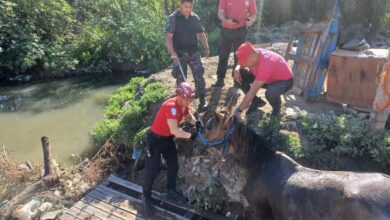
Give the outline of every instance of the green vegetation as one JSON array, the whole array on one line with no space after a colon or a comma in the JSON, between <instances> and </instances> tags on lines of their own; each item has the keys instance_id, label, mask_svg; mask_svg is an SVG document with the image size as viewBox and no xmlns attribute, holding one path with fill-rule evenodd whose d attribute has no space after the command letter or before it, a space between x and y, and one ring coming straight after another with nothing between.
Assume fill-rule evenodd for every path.
<instances>
[{"instance_id":1,"label":"green vegetation","mask_svg":"<svg viewBox=\"0 0 390 220\"><path fill-rule=\"evenodd\" d=\"M214 178L210 178L208 186L205 189L201 190L196 190L195 188L195 191L191 196L192 203L196 204L199 207L206 210L221 211L217 209L219 208L220 209L224 206L223 202L228 200L226 191L225 189L218 179Z\"/></svg>"},{"instance_id":2,"label":"green vegetation","mask_svg":"<svg viewBox=\"0 0 390 220\"><path fill-rule=\"evenodd\" d=\"M380 163L384 165L390 165L390 132L383 130L368 133L369 127L369 121L364 118L351 115L343 115L337 116L333 114L320 114L316 115L310 114L304 114L301 122L304 131L308 136L312 140L316 143L313 147L313 152L318 152L328 150L338 155L344 155L359 158L366 158Z\"/></svg>"},{"instance_id":3,"label":"green vegetation","mask_svg":"<svg viewBox=\"0 0 390 220\"><path fill-rule=\"evenodd\" d=\"M46 71L53 72L63 69L72 69L82 67L93 67L109 68L120 65L127 65L133 68L146 68L153 71L157 70L164 66L170 61L165 48L164 34L165 20L163 5L160 1L151 1L143 0L133 1L111 0L103 1L81 0L68 1L64 0L52 1L42 0L32 1L24 0L16 1L2 0L0 6L0 72L23 73L33 73Z\"/></svg>"},{"instance_id":4,"label":"green vegetation","mask_svg":"<svg viewBox=\"0 0 390 220\"><path fill-rule=\"evenodd\" d=\"M99 122L95 128L91 132L91 138L94 146L101 147L110 136L118 147L121 144L139 149L140 137L146 132L144 128L150 125L145 125L144 119L147 115L149 107L153 104L161 101L168 97L168 92L166 87L161 82L151 81L141 77L135 77L128 84L118 89L109 99L108 104L105 108L105 119Z\"/></svg>"},{"instance_id":5,"label":"green vegetation","mask_svg":"<svg viewBox=\"0 0 390 220\"><path fill-rule=\"evenodd\" d=\"M165 37L164 32L166 17L177 9L179 1L173 0L139 0L135 1L113 0L98 1L90 0L59 0L55 1L43 0L32 1L28 0L1 0L0 5L0 76L7 74L59 74L63 71L69 71L81 68L93 71L127 70L132 69L145 69L156 71L166 66L171 62L165 47ZM252 33L261 30L261 25L279 25L287 21L296 20L302 22L327 20L333 5L333 1L314 0L257 0L259 15L255 27L249 29ZM388 33L390 28L390 2L385 0L370 1L346 0L341 2L341 8L343 15L342 21L346 26L358 23L365 27L371 26L371 32L377 32ZM194 3L194 12L198 14L206 29L212 56L217 53L220 30L220 22L217 17L218 1L199 0Z\"/></svg>"},{"instance_id":6,"label":"green vegetation","mask_svg":"<svg viewBox=\"0 0 390 220\"><path fill-rule=\"evenodd\" d=\"M268 141L274 148L276 150L284 151L289 155L296 159L304 157L303 149L300 143L298 133L284 133L280 132L280 124L279 119L274 117L270 115L265 115L258 125L259 135Z\"/></svg>"}]
</instances>

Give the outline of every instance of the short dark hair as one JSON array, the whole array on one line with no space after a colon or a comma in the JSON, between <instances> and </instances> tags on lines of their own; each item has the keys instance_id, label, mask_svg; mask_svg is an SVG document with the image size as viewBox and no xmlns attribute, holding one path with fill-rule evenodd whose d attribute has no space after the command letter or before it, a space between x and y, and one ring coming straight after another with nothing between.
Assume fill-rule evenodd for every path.
<instances>
[{"instance_id":1,"label":"short dark hair","mask_svg":"<svg viewBox=\"0 0 390 220\"><path fill-rule=\"evenodd\" d=\"M186 2L193 3L193 0L181 0L181 2L180 0L181 4L185 3Z\"/></svg>"}]
</instances>

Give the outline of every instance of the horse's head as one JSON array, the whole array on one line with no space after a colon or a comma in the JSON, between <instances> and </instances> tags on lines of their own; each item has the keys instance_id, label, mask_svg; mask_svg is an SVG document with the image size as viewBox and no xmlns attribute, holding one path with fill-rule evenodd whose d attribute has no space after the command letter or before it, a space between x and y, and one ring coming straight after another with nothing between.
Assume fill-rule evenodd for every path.
<instances>
[{"instance_id":1,"label":"horse's head","mask_svg":"<svg viewBox=\"0 0 390 220\"><path fill-rule=\"evenodd\" d=\"M217 143L218 145L220 144L224 145L224 148L229 146L232 141L232 137L235 132L235 126L237 121L231 113L230 109L228 110L222 110L218 112L214 112L213 116L209 118L210 119L206 122L204 134L207 142L208 143L212 145ZM228 150L231 152L232 149Z\"/></svg>"}]
</instances>

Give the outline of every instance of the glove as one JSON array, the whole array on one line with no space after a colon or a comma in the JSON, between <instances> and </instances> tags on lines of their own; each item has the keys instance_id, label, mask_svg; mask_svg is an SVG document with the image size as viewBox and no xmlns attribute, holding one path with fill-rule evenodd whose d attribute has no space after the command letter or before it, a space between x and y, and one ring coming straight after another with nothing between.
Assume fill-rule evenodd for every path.
<instances>
[{"instance_id":1,"label":"glove","mask_svg":"<svg viewBox=\"0 0 390 220\"><path fill-rule=\"evenodd\" d=\"M197 131L202 131L204 127L201 121L198 120L197 122L196 120L195 127Z\"/></svg>"},{"instance_id":2,"label":"glove","mask_svg":"<svg viewBox=\"0 0 390 220\"><path fill-rule=\"evenodd\" d=\"M195 140L197 136L197 132L193 133L192 133L189 139L193 141Z\"/></svg>"}]
</instances>

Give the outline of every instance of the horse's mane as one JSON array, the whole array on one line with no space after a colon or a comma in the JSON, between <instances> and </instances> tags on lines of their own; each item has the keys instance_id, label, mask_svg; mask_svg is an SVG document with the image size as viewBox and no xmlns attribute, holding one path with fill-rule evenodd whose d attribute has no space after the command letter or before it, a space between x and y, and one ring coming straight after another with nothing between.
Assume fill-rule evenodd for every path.
<instances>
[{"instance_id":1,"label":"horse's mane","mask_svg":"<svg viewBox=\"0 0 390 220\"><path fill-rule=\"evenodd\" d=\"M275 150L271 149L271 144L265 139L256 133L253 129L246 125L241 122L237 122L237 145L238 143L237 149L237 153L240 154L241 160L245 167L249 168L252 167L256 167L261 166L262 163L274 157L276 152Z\"/></svg>"}]
</instances>

